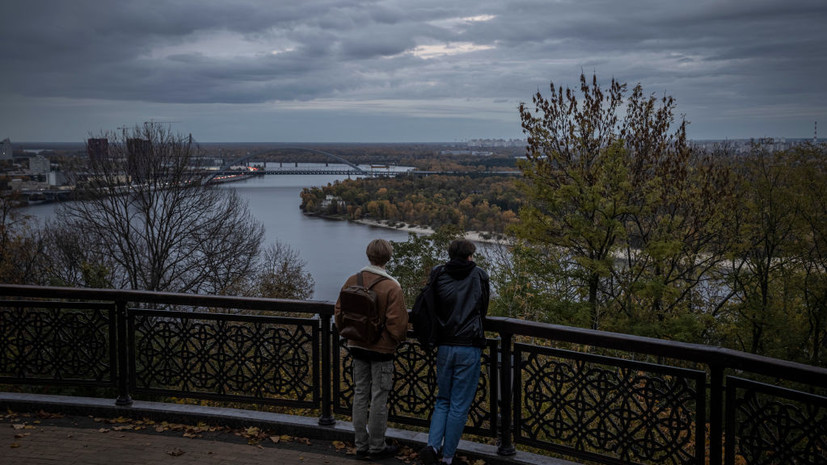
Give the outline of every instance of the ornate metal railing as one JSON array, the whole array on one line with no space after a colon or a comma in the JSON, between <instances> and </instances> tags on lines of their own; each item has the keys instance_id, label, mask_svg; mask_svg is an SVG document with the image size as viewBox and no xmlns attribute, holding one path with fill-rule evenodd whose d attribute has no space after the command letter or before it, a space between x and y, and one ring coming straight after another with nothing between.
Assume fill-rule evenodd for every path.
<instances>
[{"instance_id":1,"label":"ornate metal railing","mask_svg":"<svg viewBox=\"0 0 827 465\"><path fill-rule=\"evenodd\" d=\"M516 444L589 461L611 464L717 464L827 464L827 370L719 348L501 318L488 318L485 325L491 336L484 354L482 375L466 433L497 439L501 455L514 454ZM319 424L335 424L333 413L349 415L352 396L349 353L332 324L332 303L125 291L0 285L0 384L85 386L107 388L117 393L116 404L129 405L133 396L171 396L299 407L319 412ZM397 425L426 428L435 393L434 353L423 351L411 337L397 351L390 417Z\"/></svg>"}]
</instances>

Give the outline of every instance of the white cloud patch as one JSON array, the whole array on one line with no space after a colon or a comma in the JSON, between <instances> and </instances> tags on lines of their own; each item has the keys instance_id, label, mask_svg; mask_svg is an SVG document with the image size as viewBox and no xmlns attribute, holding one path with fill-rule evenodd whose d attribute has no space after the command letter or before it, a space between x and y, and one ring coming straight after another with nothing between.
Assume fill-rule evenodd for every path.
<instances>
[{"instance_id":1,"label":"white cloud patch","mask_svg":"<svg viewBox=\"0 0 827 465\"><path fill-rule=\"evenodd\" d=\"M415 48L410 53L420 58L429 59L438 57L451 56L471 53L474 52L494 49L494 46L486 45L481 45L468 42L429 45L422 45Z\"/></svg>"}]
</instances>

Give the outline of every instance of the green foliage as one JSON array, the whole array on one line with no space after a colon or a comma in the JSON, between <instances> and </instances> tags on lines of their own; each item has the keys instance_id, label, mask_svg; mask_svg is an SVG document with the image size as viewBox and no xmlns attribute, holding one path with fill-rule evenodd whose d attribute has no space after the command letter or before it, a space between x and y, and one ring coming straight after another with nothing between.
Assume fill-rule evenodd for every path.
<instances>
[{"instance_id":1,"label":"green foliage","mask_svg":"<svg viewBox=\"0 0 827 465\"><path fill-rule=\"evenodd\" d=\"M458 228L449 225L437 229L433 235L419 235L410 233L407 241L403 242L391 241L394 249L392 258L386 267L388 272L398 280L402 288L405 297L406 307L411 308L419 291L427 282L431 270L436 266L446 261L448 246L453 240L461 237L461 232ZM482 266L485 265L475 257L475 261Z\"/></svg>"},{"instance_id":2,"label":"green foliage","mask_svg":"<svg viewBox=\"0 0 827 465\"><path fill-rule=\"evenodd\" d=\"M112 284L110 278L111 274L111 270L104 265L97 263L93 263L83 262L81 268L82 276L85 287L98 288L111 288Z\"/></svg>"},{"instance_id":3,"label":"green foliage","mask_svg":"<svg viewBox=\"0 0 827 465\"><path fill-rule=\"evenodd\" d=\"M737 348L751 352L820 365L825 365L824 342L827 338L827 247L827 211L823 193L827 191L827 146L804 145L787 152L770 152L766 146L755 144L751 154L738 164L738 204L726 223L737 239L729 253L730 263L721 276L733 291L733 298L721 307L720 316L730 323L722 328L722 338L733 342Z\"/></svg>"},{"instance_id":4,"label":"green foliage","mask_svg":"<svg viewBox=\"0 0 827 465\"><path fill-rule=\"evenodd\" d=\"M0 196L0 282L11 284L39 284L40 270L43 263L42 242L37 230L31 226L27 218L15 210L17 199L12 196Z\"/></svg>"},{"instance_id":5,"label":"green foliage","mask_svg":"<svg viewBox=\"0 0 827 465\"><path fill-rule=\"evenodd\" d=\"M534 97L534 111L522 103L520 110L524 132L528 135L527 160L521 165L526 181L523 186L529 206L520 211L521 224L515 230L521 239L563 249L572 262L590 308L592 328L604 327L605 302L613 295L601 295L605 280L613 275L618 252L633 239L647 239L641 233L635 238L633 226L647 220L646 207L661 198L658 191L670 182L663 174L681 170L680 160L671 171L665 165L686 152L684 124L671 134L673 100L665 97L659 107L653 97L644 99L640 85L634 89L629 99L625 99L626 85L613 80L605 93L594 77L590 85L581 74L580 95L570 89L555 89L552 83L550 97L546 98L538 92ZM617 113L625 100L627 109L626 117L620 120ZM637 214L638 223L630 221Z\"/></svg>"},{"instance_id":6,"label":"green foliage","mask_svg":"<svg viewBox=\"0 0 827 465\"><path fill-rule=\"evenodd\" d=\"M512 176L487 176L483 178L470 176L429 175L425 176L401 176L393 178L364 178L337 182L325 187L303 189L301 207L305 212L323 215L342 216L353 220L365 218L418 225L427 225L435 229L445 225L454 225L465 231L484 231L502 233L508 225L517 222L516 213L521 204Z\"/></svg>"},{"instance_id":7,"label":"green foliage","mask_svg":"<svg viewBox=\"0 0 827 465\"><path fill-rule=\"evenodd\" d=\"M520 106L523 128L528 137L527 158L521 165L525 179L522 188L527 198L520 215L521 222L514 230L518 237L536 247L555 249L567 272L544 277L559 287L555 281L573 286L572 301L589 305L590 327L669 338L698 341L706 330L705 315L713 306L703 294L710 273L724 260L719 251L726 247L723 220L733 196L728 188L728 171L709 157L695 156L687 143L684 122L675 125L673 98L645 96L639 84L626 96L626 85L613 80L605 91L594 76L590 84L582 74L579 91L552 87L550 98L537 93L533 98L534 108Z\"/></svg>"},{"instance_id":8,"label":"green foliage","mask_svg":"<svg viewBox=\"0 0 827 465\"><path fill-rule=\"evenodd\" d=\"M315 282L309 272L305 271L306 262L299 257L298 253L287 245L277 241L264 250L251 290L245 294L260 297L304 300L312 296Z\"/></svg>"},{"instance_id":9,"label":"green foliage","mask_svg":"<svg viewBox=\"0 0 827 465\"><path fill-rule=\"evenodd\" d=\"M557 324L586 326L590 324L589 307L579 294L571 268L560 250L526 242L518 242L510 247L500 245L493 248L490 253L494 256L489 260L495 265L491 268L491 279L496 292L489 309L489 314Z\"/></svg>"}]
</instances>

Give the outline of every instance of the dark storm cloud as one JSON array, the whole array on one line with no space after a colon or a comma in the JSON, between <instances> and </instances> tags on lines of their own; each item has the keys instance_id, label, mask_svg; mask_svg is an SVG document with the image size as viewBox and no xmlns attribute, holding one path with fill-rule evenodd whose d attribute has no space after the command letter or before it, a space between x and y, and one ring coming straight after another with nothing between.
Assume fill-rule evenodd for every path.
<instances>
[{"instance_id":1,"label":"dark storm cloud","mask_svg":"<svg viewBox=\"0 0 827 465\"><path fill-rule=\"evenodd\" d=\"M754 107L757 114L783 105L786 112L810 115L827 106L827 93L817 83L827 72L824 24L827 19L827 2L804 0L704 0L693 2L654 0L617 1L609 0L561 1L437 0L264 1L185 0L126 2L107 0L10 0L0 6L0 51L5 67L0 76L0 94L10 101L44 98L126 101L162 104L255 104L328 101L377 102L399 101L400 113L413 101L441 103L447 99L480 99L513 113L515 105L550 84L575 85L580 72L596 73L604 83L613 77L631 85L640 82L648 92L673 94L691 119Z\"/></svg>"}]
</instances>

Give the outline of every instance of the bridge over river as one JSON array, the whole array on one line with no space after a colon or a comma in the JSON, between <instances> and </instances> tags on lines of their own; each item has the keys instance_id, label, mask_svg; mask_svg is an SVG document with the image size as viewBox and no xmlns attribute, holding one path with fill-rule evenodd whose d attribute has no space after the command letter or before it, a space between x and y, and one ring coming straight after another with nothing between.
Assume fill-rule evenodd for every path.
<instances>
[{"instance_id":1,"label":"bridge over river","mask_svg":"<svg viewBox=\"0 0 827 465\"><path fill-rule=\"evenodd\" d=\"M519 175L520 171L498 171L476 172L444 171L419 171L399 168L391 165L383 164L377 164L371 165L367 168L353 163L338 155L319 150L301 147L283 147L274 150L305 151L317 154L321 154L334 160L335 164L340 166L330 167L329 163L319 164L315 166L300 166L298 162L280 163L278 168L268 167L255 169L251 169L245 166L248 161L274 151L273 149L246 154L225 164L218 170L208 176L205 182L224 182L236 180L251 175L338 175L376 177L390 177L405 173L423 175L437 174L454 175L480 174L489 175Z\"/></svg>"},{"instance_id":2,"label":"bridge over river","mask_svg":"<svg viewBox=\"0 0 827 465\"><path fill-rule=\"evenodd\" d=\"M224 164L218 171L207 177L206 182L225 182L239 176L256 175L319 175L344 175L367 176L377 176L380 171L372 169L365 169L351 162L340 156L324 151L301 147L279 147L281 148L249 153ZM349 168L338 167L330 168L326 162L324 167L319 166L310 168L305 167L299 168L298 162L285 164L281 163L278 169L269 168L252 170L248 169L241 169L248 161L269 153L282 150L303 151L324 155L334 160L338 164L343 164ZM389 167L383 165L382 176L390 172Z\"/></svg>"}]
</instances>

